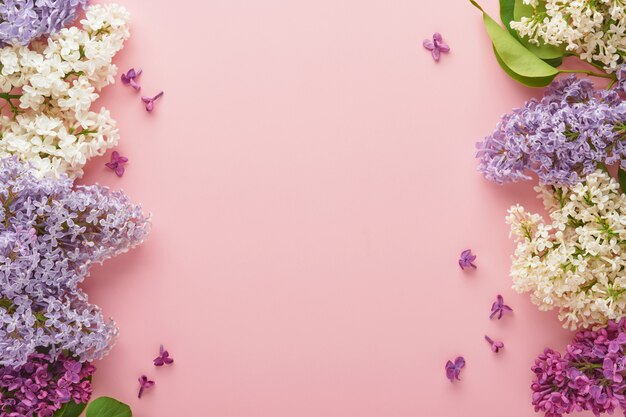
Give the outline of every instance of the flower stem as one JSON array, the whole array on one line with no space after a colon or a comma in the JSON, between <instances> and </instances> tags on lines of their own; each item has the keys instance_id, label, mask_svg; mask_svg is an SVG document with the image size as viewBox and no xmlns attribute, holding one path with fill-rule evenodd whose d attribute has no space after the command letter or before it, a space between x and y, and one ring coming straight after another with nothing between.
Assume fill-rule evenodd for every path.
<instances>
[{"instance_id":1,"label":"flower stem","mask_svg":"<svg viewBox=\"0 0 626 417\"><path fill-rule=\"evenodd\" d=\"M595 72L587 70L561 70L558 72L563 73L575 73L584 74L590 76L598 77L613 80L617 79L614 75L602 73Z\"/></svg>"}]
</instances>

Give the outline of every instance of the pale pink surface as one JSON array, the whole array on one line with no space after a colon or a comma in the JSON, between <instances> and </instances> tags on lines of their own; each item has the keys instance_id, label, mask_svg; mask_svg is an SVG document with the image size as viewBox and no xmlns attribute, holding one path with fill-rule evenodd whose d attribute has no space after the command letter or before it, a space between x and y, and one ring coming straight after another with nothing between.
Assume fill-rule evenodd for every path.
<instances>
[{"instance_id":1,"label":"pale pink surface","mask_svg":"<svg viewBox=\"0 0 626 417\"><path fill-rule=\"evenodd\" d=\"M190 2L119 0L133 12L132 38L117 60L121 70L142 66L142 95L165 91L153 114L147 114L134 90L119 83L106 89L102 101L118 120L123 138L118 150L131 159L121 180L103 166L109 156L91 161L83 182L97 182L124 189L154 215L154 230L145 246L96 268L86 286L93 300L118 321L122 334L112 354L98 364L96 395L112 395L131 404L137 417L202 416L229 417L396 417L433 416L533 417L530 401L531 363L546 345L562 349L570 337L552 314L538 312L526 296L513 293L508 275L512 248L504 218L507 207L517 202L539 209L530 183L500 188L487 182L475 171L474 142L492 131L500 115L540 92L517 85L497 67L478 12L467 1L363 0L215 0ZM436 64L421 43L438 30L453 49ZM468 360L460 383L451 384L444 376L444 362L460 353ZM500 321L489 321L489 307L499 292L516 311ZM462 273L457 266L458 254L468 247L478 255L478 271ZM177 361L173 366L156 369L151 364L162 342ZM144 372L158 384L137 401L137 377ZM497 356L482 337L486 333L507 345ZM497 0L487 0L483 5L497 17Z\"/></svg>"}]
</instances>

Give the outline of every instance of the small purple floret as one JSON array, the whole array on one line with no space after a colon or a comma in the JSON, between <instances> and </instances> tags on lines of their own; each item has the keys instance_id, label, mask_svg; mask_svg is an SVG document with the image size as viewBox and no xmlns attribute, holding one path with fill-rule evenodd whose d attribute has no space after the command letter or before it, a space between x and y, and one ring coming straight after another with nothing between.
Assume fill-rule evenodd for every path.
<instances>
[{"instance_id":1,"label":"small purple floret","mask_svg":"<svg viewBox=\"0 0 626 417\"><path fill-rule=\"evenodd\" d=\"M465 360L462 356L458 356L453 362L449 360L446 364L445 368L447 377L452 383L455 380L460 380L459 376L461 371L465 366Z\"/></svg>"},{"instance_id":2,"label":"small purple floret","mask_svg":"<svg viewBox=\"0 0 626 417\"><path fill-rule=\"evenodd\" d=\"M426 38L423 42L423 47L430 51L433 58L436 62L439 62L440 58L442 52L447 54L450 50L450 47L444 42L441 33L434 33L432 40Z\"/></svg>"},{"instance_id":3,"label":"small purple floret","mask_svg":"<svg viewBox=\"0 0 626 417\"><path fill-rule=\"evenodd\" d=\"M473 263L476 259L476 255L472 254L472 253L471 249L467 249L462 252L458 261L459 265L461 269L471 268L475 269L477 268L475 264Z\"/></svg>"}]
</instances>

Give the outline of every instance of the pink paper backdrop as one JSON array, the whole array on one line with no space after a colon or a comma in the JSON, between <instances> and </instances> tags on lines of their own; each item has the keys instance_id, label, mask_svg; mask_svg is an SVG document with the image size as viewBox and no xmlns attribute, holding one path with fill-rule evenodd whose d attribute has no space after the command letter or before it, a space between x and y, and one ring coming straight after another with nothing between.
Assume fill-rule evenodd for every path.
<instances>
[{"instance_id":1,"label":"pink paper backdrop","mask_svg":"<svg viewBox=\"0 0 626 417\"><path fill-rule=\"evenodd\" d=\"M166 92L153 114L146 113L133 90L118 84L105 89L102 101L118 120L123 138L118 149L131 160L122 180L102 166L109 156L91 161L84 180L124 189L154 215L153 233L145 246L96 268L86 286L93 300L118 322L122 334L112 354L100 363L95 383L97 395L112 395L131 404L137 417L203 416L220 417L395 417L433 416L533 417L529 390L532 360L546 345L562 349L570 337L552 314L540 313L527 298L511 291L508 271L513 248L504 219L506 209L516 201L540 210L530 183L500 188L486 182L475 170L474 143L493 129L500 115L540 92L516 85L497 67L478 12L467 1L381 0L216 0L183 2L167 0L117 0L133 11L132 38L117 60L121 70L142 66L144 93ZM453 50L436 65L420 43L435 31L441 31ZM460 353L468 360L460 383L451 384L444 376L444 362ZM516 312L500 321L488 320L490 304L499 292ZM456 263L459 252L468 247L478 253L478 271L461 273ZM177 360L173 367L155 369L150 362L163 342ZM146 372L158 385L137 401L137 377ZM495 356L483 338L484 333L506 342L505 351ZM497 17L497 0L483 0L485 8Z\"/></svg>"}]
</instances>

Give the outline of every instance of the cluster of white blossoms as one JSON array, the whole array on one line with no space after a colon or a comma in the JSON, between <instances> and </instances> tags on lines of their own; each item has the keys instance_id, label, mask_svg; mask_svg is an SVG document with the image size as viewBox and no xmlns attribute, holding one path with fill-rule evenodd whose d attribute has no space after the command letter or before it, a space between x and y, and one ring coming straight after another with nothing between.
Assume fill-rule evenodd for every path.
<instances>
[{"instance_id":1,"label":"cluster of white blossoms","mask_svg":"<svg viewBox=\"0 0 626 417\"><path fill-rule=\"evenodd\" d=\"M549 186L536 187L550 215L551 223L545 223L541 215L528 213L520 205L511 207L507 220L511 227L511 235L516 237L517 246L513 259L511 274L516 292L530 292L532 301L542 310L557 309L565 327L572 329L592 327L605 324L609 319L618 320L626 315L626 196L622 193L616 180L603 171L597 171L587 177L585 182L569 188L557 188Z\"/></svg>"},{"instance_id":2,"label":"cluster of white blossoms","mask_svg":"<svg viewBox=\"0 0 626 417\"><path fill-rule=\"evenodd\" d=\"M532 6L534 10L533 15L511 23L511 27L523 37L528 38L530 42L537 44L542 43L558 46L564 45L567 51L577 54L580 58L589 62L600 62L608 72L614 72L623 61L622 57L626 52L626 15L625 10L626 0L523 0L524 4Z\"/></svg>"},{"instance_id":3,"label":"cluster of white blossoms","mask_svg":"<svg viewBox=\"0 0 626 417\"><path fill-rule=\"evenodd\" d=\"M81 177L82 169L89 158L103 154L117 143L119 136L115 123L106 109L90 111L92 104L99 96L97 92L113 81L118 68L111 61L129 35L129 13L121 6L109 4L88 6L80 27L65 28L47 39L33 42L28 47L17 45L0 48L0 104L4 104L0 118L0 158L14 154L21 160L31 163L41 176L57 176L65 172L71 177Z\"/></svg>"}]
</instances>

